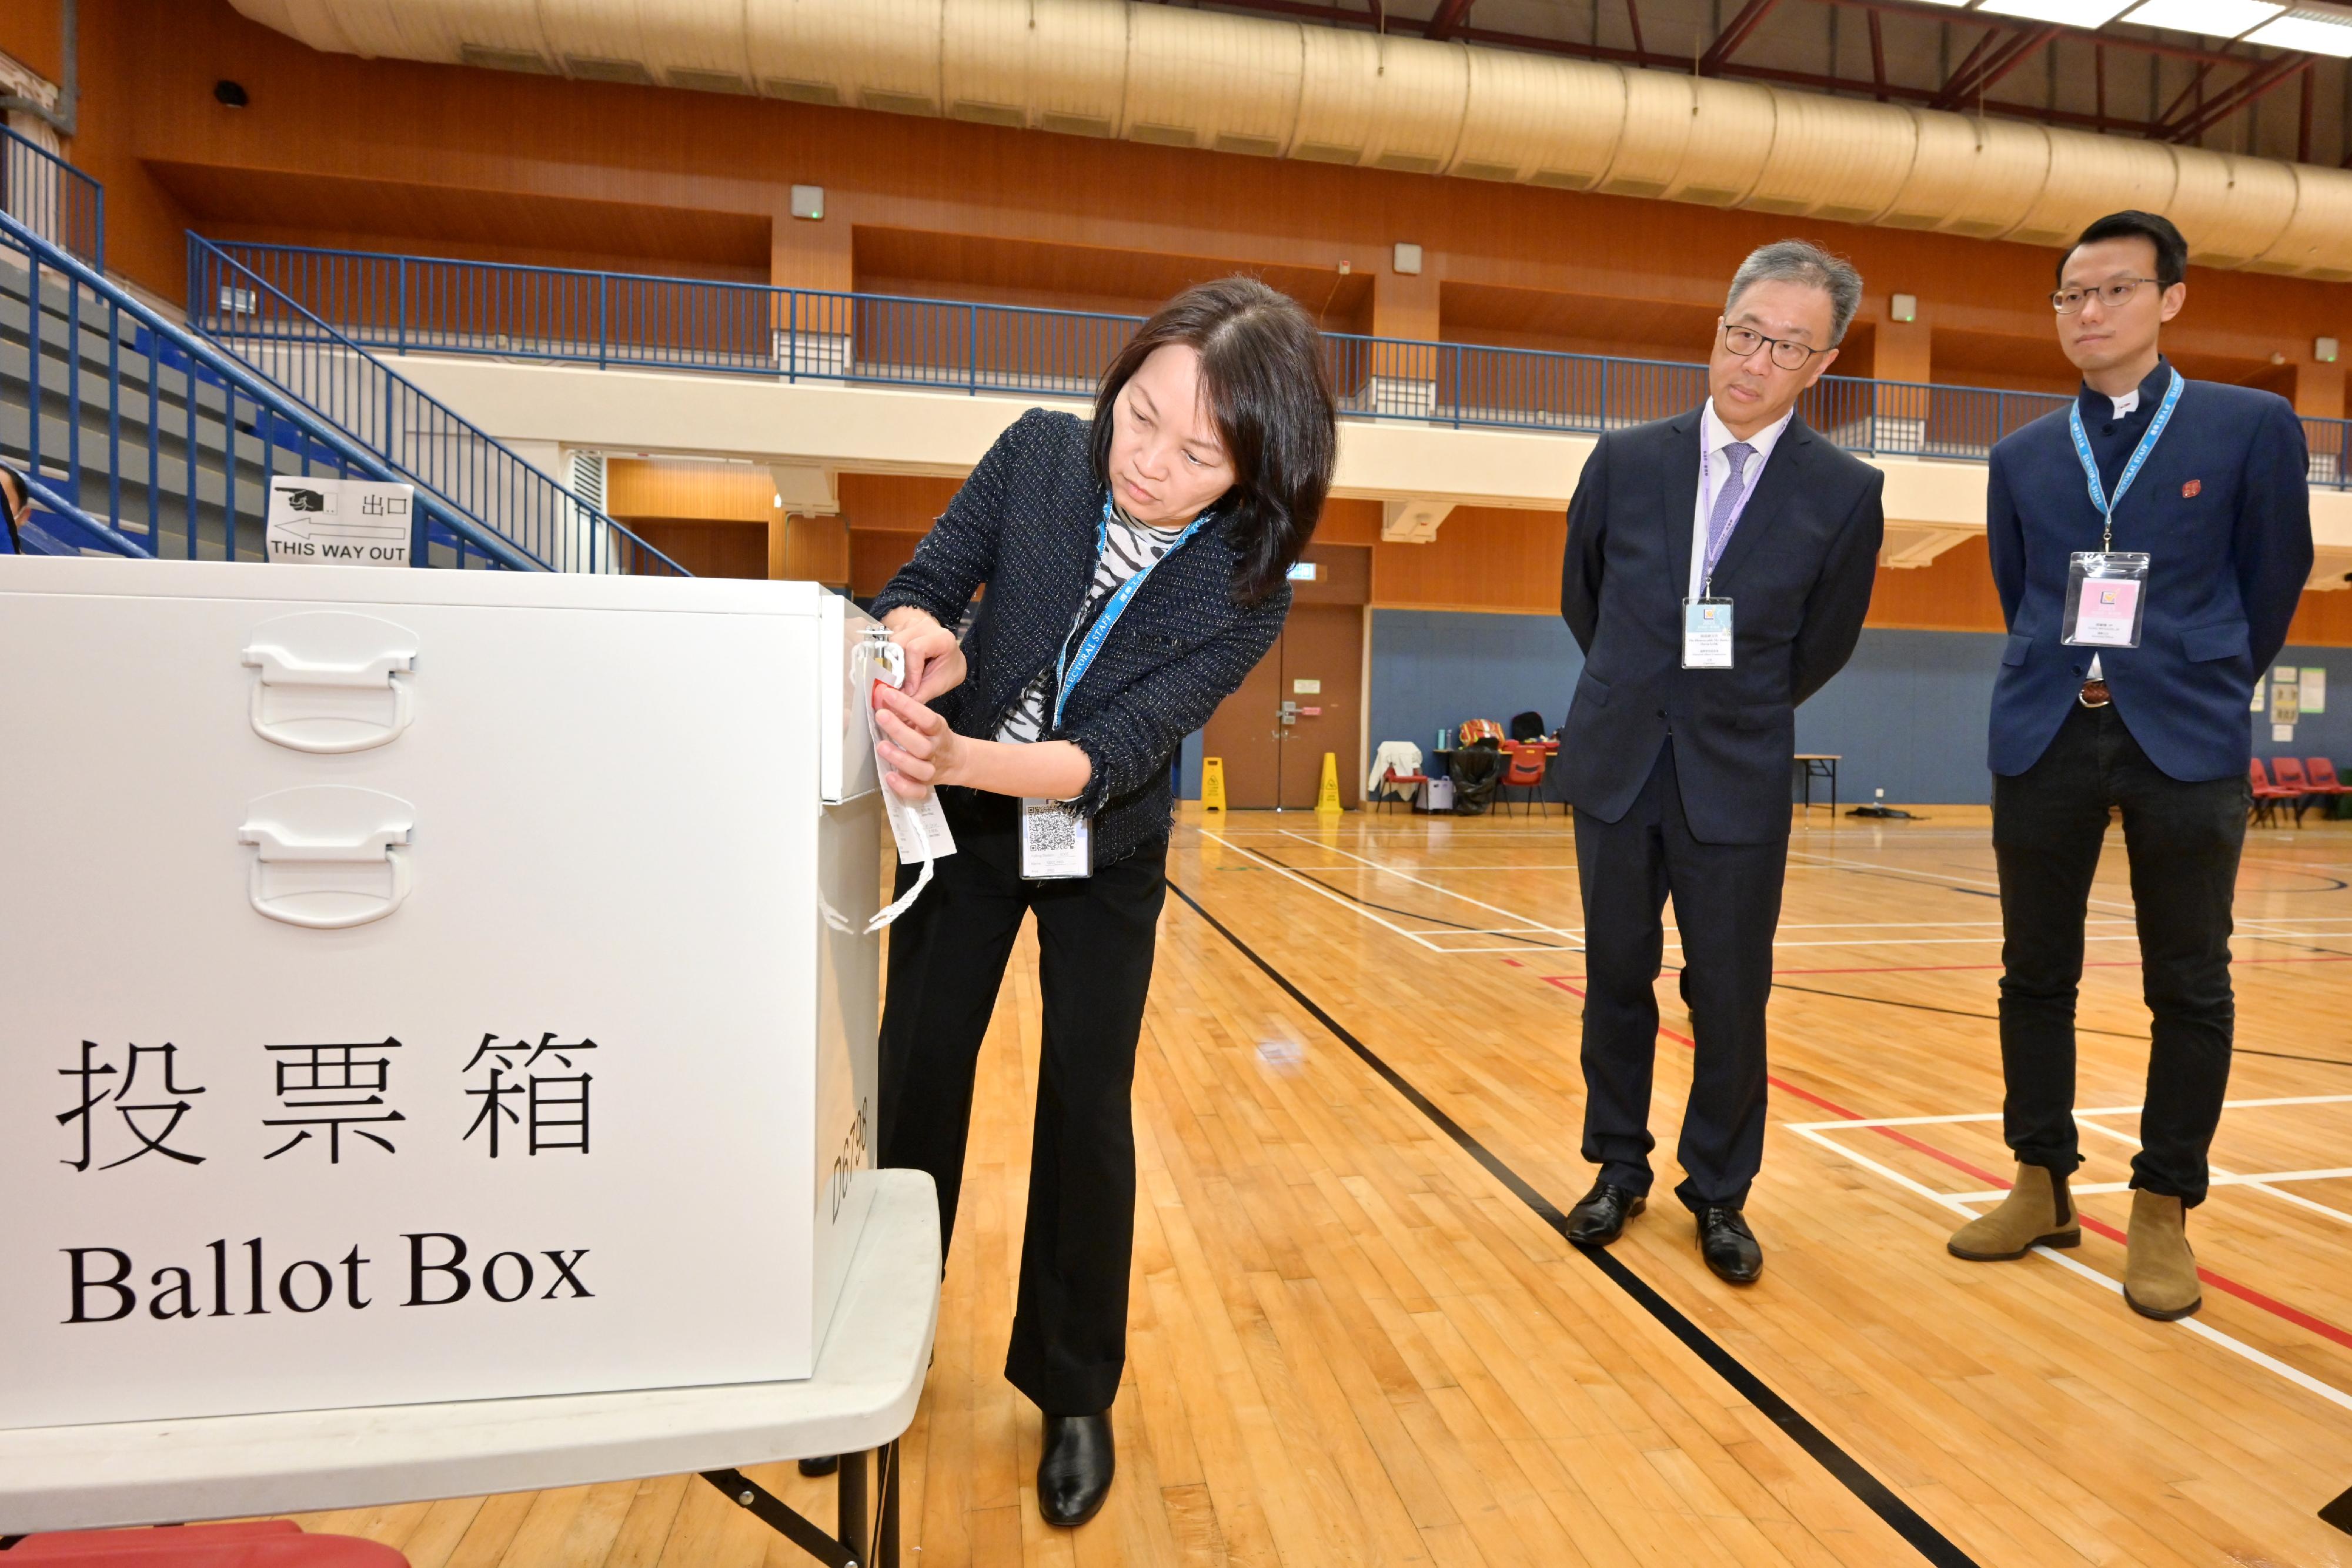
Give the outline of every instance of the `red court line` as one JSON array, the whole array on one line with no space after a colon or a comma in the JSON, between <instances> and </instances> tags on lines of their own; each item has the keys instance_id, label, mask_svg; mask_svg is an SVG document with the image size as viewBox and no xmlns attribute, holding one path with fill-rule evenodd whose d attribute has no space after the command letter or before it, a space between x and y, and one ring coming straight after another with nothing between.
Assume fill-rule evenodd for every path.
<instances>
[{"instance_id":1,"label":"red court line","mask_svg":"<svg viewBox=\"0 0 2352 1568\"><path fill-rule=\"evenodd\" d=\"M2347 1349L2352 1349L2352 1333L2200 1265L2198 1277L2208 1284ZM2013 1183L1897 1128L1874 1125L1866 1129L1960 1171L1992 1187L2007 1190ZM1776 1075L1768 1074L1768 1082L1774 1087L1850 1122L1866 1122L1862 1114ZM2117 1244L2127 1244L2127 1233L2079 1210L2076 1215L2084 1227ZM1544 981L1583 999L1586 992L1567 982L1582 977L1544 977ZM1661 1026L1658 1034L1693 1050L1696 1040Z\"/></svg>"}]
</instances>

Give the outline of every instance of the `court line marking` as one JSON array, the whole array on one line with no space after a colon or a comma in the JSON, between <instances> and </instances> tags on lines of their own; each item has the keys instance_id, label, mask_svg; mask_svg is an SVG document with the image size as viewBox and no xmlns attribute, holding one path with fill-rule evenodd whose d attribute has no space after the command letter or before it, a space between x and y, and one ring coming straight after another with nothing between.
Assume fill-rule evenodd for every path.
<instances>
[{"instance_id":1,"label":"court line marking","mask_svg":"<svg viewBox=\"0 0 2352 1568\"><path fill-rule=\"evenodd\" d=\"M2324 1215L2347 1225L2352 1225L2352 1214L2269 1185L2262 1179L2236 1176L2231 1185L2243 1185L2289 1203ZM2131 1134L2093 1121L2085 1124L2093 1131L2136 1147L2141 1146L2141 1140ZM2211 1166L2212 1176L2235 1176L2218 1166Z\"/></svg>"},{"instance_id":2,"label":"court line marking","mask_svg":"<svg viewBox=\"0 0 2352 1568\"><path fill-rule=\"evenodd\" d=\"M1979 1568L1976 1562L1894 1490L1628 1266L1605 1249L1567 1241L1567 1215L1230 929L1172 880L1168 888L1289 998L1557 1234L1780 1429L1936 1568Z\"/></svg>"},{"instance_id":3,"label":"court line marking","mask_svg":"<svg viewBox=\"0 0 2352 1568\"><path fill-rule=\"evenodd\" d=\"M1916 1125L2001 1121L2003 1113L1996 1111L1934 1115L1879 1118L1843 1118L1832 1121L1784 1124L1795 1129L1815 1129ZM2323 1094L2227 1100L2222 1103L2225 1111L2319 1104L2352 1103L2352 1094ZM2078 1118L2136 1114L2145 1110L2143 1104L2081 1108L2073 1113Z\"/></svg>"},{"instance_id":4,"label":"court line marking","mask_svg":"<svg viewBox=\"0 0 2352 1568\"><path fill-rule=\"evenodd\" d=\"M2179 1320L2172 1325L2189 1331L2347 1411L2352 1411L2352 1396L2307 1373L2192 1317ZM1901 1173L1832 1141L1821 1133L1795 1127L1806 1138L1928 1201L1971 1218L1972 1210ZM2055 1249L2037 1245L2032 1252L2121 1297L2123 1283Z\"/></svg>"},{"instance_id":5,"label":"court line marking","mask_svg":"<svg viewBox=\"0 0 2352 1568\"><path fill-rule=\"evenodd\" d=\"M2273 1182L2329 1180L2352 1177L2352 1167L2270 1173L2231 1174L2212 1166L2209 1177L2210 1186L2260 1186ZM2068 1190L2071 1195L2110 1195L2133 1190L2129 1182L2080 1183L2069 1181ZM1957 1201L1974 1204L1998 1202L2007 1196L2001 1189L1949 1194ZM2342 1215L2348 1222L2352 1222L2352 1215Z\"/></svg>"},{"instance_id":6,"label":"court line marking","mask_svg":"<svg viewBox=\"0 0 2352 1568\"><path fill-rule=\"evenodd\" d=\"M1350 911L1433 952L1446 952L1423 937L1381 917L1376 913L1350 902L1335 892L1242 845L1234 843L1205 829L1201 829L1202 836L1236 852L1264 862L1266 867Z\"/></svg>"},{"instance_id":7,"label":"court line marking","mask_svg":"<svg viewBox=\"0 0 2352 1568\"><path fill-rule=\"evenodd\" d=\"M1527 928L1572 939L1582 934L1541 923L1534 916L1447 889L1337 846L1324 843L1292 831L1285 830L1286 837L1356 861L1379 873L1396 877L1419 886L1513 919L1534 923Z\"/></svg>"},{"instance_id":8,"label":"court line marking","mask_svg":"<svg viewBox=\"0 0 2352 1568\"><path fill-rule=\"evenodd\" d=\"M2200 1266L2198 1277L2220 1290L2324 1339L2352 1350L2352 1333L2288 1303ZM2351 1396L2219 1331L2183 1318L2178 1323L2212 1339L2352 1411ZM1954 1155L1885 1125L1868 1129L2005 1191L2000 1177ZM1972 1211L1946 1200L1944 1196L1829 1140L1823 1131L1798 1129L1794 1124L1781 1123L1813 1142L1847 1155L1936 1202L1973 1218ZM1860 1124L1868 1120L1829 1099L1769 1072L1766 1080L1773 1087L1840 1115L1841 1122L1813 1124L1822 1128ZM2083 1227L2116 1243L2128 1244L2126 1233L2091 1216L2077 1214ZM2121 1282L2053 1252L2054 1260L2121 1293ZM1695 1040L1660 1026L1657 1034L1696 1051ZM1584 1001L1584 993L1553 977L1546 979Z\"/></svg>"}]
</instances>

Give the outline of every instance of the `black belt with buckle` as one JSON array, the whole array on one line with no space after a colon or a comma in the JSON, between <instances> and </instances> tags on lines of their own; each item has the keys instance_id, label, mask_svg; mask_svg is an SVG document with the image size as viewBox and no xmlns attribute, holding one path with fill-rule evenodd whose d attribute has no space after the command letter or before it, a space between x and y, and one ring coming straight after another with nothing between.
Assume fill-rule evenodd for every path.
<instances>
[{"instance_id":1,"label":"black belt with buckle","mask_svg":"<svg viewBox=\"0 0 2352 1568\"><path fill-rule=\"evenodd\" d=\"M2109 706L2112 699L2107 681L2101 679L2095 679L2084 682L2078 695L2078 700L2083 706L2095 709Z\"/></svg>"}]
</instances>

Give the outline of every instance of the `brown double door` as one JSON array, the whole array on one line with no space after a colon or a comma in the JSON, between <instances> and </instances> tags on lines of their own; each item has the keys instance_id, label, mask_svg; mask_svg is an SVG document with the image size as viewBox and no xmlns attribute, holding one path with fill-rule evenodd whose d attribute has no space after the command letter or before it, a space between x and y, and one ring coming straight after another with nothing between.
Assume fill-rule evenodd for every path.
<instances>
[{"instance_id":1,"label":"brown double door","mask_svg":"<svg viewBox=\"0 0 2352 1568\"><path fill-rule=\"evenodd\" d=\"M1365 613L1360 604L1302 603L1293 604L1283 633L1238 690L1220 706L1203 730L1204 755L1223 759L1228 807L1310 810L1316 805L1324 754L1336 756L1341 801L1352 809L1361 794L1362 642Z\"/></svg>"}]
</instances>

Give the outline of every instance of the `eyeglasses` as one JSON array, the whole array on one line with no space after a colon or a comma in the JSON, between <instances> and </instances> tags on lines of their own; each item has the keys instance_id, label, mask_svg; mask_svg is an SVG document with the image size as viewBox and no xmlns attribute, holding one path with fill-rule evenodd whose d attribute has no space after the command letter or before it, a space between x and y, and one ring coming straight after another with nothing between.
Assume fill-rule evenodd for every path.
<instances>
[{"instance_id":1,"label":"eyeglasses","mask_svg":"<svg viewBox=\"0 0 2352 1568\"><path fill-rule=\"evenodd\" d=\"M1826 351L1792 340L1772 339L1746 327L1727 325L1722 329L1722 340L1727 350L1738 359L1749 359L1762 348L1769 346L1771 362L1780 369L1791 371L1802 369L1813 356Z\"/></svg>"},{"instance_id":2,"label":"eyeglasses","mask_svg":"<svg viewBox=\"0 0 2352 1568\"><path fill-rule=\"evenodd\" d=\"M2095 296L2107 308L2118 307L2130 299L2141 286L2158 280L2147 277L2129 277L2114 279L2089 289L2067 288L2053 291L2050 297L2053 309L2060 315L2078 314L2088 299Z\"/></svg>"}]
</instances>

